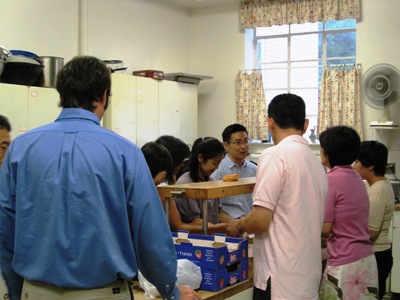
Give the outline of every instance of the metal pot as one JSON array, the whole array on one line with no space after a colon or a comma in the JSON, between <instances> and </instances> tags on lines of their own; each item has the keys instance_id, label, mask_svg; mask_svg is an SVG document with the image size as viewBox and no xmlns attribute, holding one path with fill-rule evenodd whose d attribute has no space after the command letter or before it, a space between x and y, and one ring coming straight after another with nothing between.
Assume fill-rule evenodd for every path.
<instances>
[{"instance_id":1,"label":"metal pot","mask_svg":"<svg viewBox=\"0 0 400 300\"><path fill-rule=\"evenodd\" d=\"M9 50L8 50L2 46L0 44L0 60L2 61L6 61L7 58L13 55L12 54Z\"/></svg>"},{"instance_id":2,"label":"metal pot","mask_svg":"<svg viewBox=\"0 0 400 300\"><path fill-rule=\"evenodd\" d=\"M43 68L39 63L17 62L8 61L5 65L4 70L2 75L2 79L5 83L21 85L34 86L36 81L37 81Z\"/></svg>"},{"instance_id":3,"label":"metal pot","mask_svg":"<svg viewBox=\"0 0 400 300\"><path fill-rule=\"evenodd\" d=\"M4 67L6 63L6 61L0 60L0 79L2 74L3 73Z\"/></svg>"},{"instance_id":4,"label":"metal pot","mask_svg":"<svg viewBox=\"0 0 400 300\"><path fill-rule=\"evenodd\" d=\"M127 69L127 67L124 67L124 62L121 60L103 60L103 61L109 69L111 73L125 73L125 72Z\"/></svg>"},{"instance_id":5,"label":"metal pot","mask_svg":"<svg viewBox=\"0 0 400 300\"><path fill-rule=\"evenodd\" d=\"M6 63L6 59L11 56L12 56L12 53L8 50L2 46L0 44L0 78L3 72L4 68L4 67Z\"/></svg>"},{"instance_id":6,"label":"metal pot","mask_svg":"<svg viewBox=\"0 0 400 300\"><path fill-rule=\"evenodd\" d=\"M45 87L52 87L52 88L56 87L56 81L58 72L63 68L64 64L64 58L60 57L48 56L42 56L43 64L44 67L43 72L42 86Z\"/></svg>"}]
</instances>

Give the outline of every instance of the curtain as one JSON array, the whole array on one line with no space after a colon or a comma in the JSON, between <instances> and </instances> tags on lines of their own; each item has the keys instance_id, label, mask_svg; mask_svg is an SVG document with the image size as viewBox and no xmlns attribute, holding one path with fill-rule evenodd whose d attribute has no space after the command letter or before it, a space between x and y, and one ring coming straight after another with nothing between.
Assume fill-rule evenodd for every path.
<instances>
[{"instance_id":1,"label":"curtain","mask_svg":"<svg viewBox=\"0 0 400 300\"><path fill-rule=\"evenodd\" d=\"M241 29L261 27L269 27L274 25L297 24L320 22L330 20L359 19L360 17L360 0L241 0L239 8L239 21Z\"/></svg>"},{"instance_id":2,"label":"curtain","mask_svg":"<svg viewBox=\"0 0 400 300\"><path fill-rule=\"evenodd\" d=\"M340 69L333 69L325 68L323 71L323 76L321 82L318 109L318 132L322 132L327 128L331 126L344 125L351 127L357 131L362 138L361 114L360 91L359 85L360 83L360 72L356 66L349 69L344 68Z\"/></svg>"},{"instance_id":3,"label":"curtain","mask_svg":"<svg viewBox=\"0 0 400 300\"><path fill-rule=\"evenodd\" d=\"M256 140L266 140L268 137L268 131L266 119L266 104L261 72L254 72L250 74L246 72L239 72L236 77L236 114L237 122L241 124L247 128L249 138Z\"/></svg>"}]
</instances>

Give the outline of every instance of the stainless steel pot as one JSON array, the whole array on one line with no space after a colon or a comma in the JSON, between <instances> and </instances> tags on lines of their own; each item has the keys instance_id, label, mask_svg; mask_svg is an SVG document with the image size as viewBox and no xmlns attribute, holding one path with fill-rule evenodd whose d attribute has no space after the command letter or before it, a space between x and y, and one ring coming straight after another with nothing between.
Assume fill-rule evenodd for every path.
<instances>
[{"instance_id":1,"label":"stainless steel pot","mask_svg":"<svg viewBox=\"0 0 400 300\"><path fill-rule=\"evenodd\" d=\"M6 64L6 59L11 56L12 56L12 53L8 50L2 46L0 44L0 77L3 72L5 64Z\"/></svg>"},{"instance_id":2,"label":"stainless steel pot","mask_svg":"<svg viewBox=\"0 0 400 300\"><path fill-rule=\"evenodd\" d=\"M6 61L7 58L13 55L12 54L9 50L8 50L2 46L0 44L0 60L2 61Z\"/></svg>"},{"instance_id":3,"label":"stainless steel pot","mask_svg":"<svg viewBox=\"0 0 400 300\"><path fill-rule=\"evenodd\" d=\"M43 72L43 81L42 86L47 87L56 87L56 81L58 72L63 68L64 64L64 58L60 57L48 56L42 56L43 64L44 67Z\"/></svg>"},{"instance_id":4,"label":"stainless steel pot","mask_svg":"<svg viewBox=\"0 0 400 300\"><path fill-rule=\"evenodd\" d=\"M0 79L2 74L3 73L4 67L6 63L6 61L0 60Z\"/></svg>"}]
</instances>

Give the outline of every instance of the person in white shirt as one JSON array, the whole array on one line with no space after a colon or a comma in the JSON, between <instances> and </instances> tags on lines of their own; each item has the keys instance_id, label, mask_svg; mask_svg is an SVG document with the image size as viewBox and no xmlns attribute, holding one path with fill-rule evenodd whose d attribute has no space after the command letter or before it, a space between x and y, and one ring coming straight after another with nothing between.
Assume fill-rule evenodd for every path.
<instances>
[{"instance_id":1,"label":"person in white shirt","mask_svg":"<svg viewBox=\"0 0 400 300\"><path fill-rule=\"evenodd\" d=\"M363 141L357 159L354 164L354 167L361 177L369 183L367 188L370 204L368 224L378 269L379 291L379 299L383 299L386 289L386 280L391 270L393 263L391 244L389 236L389 229L393 215L395 199L393 189L389 181L385 176L388 154L388 150L385 145L376 141Z\"/></svg>"}]
</instances>

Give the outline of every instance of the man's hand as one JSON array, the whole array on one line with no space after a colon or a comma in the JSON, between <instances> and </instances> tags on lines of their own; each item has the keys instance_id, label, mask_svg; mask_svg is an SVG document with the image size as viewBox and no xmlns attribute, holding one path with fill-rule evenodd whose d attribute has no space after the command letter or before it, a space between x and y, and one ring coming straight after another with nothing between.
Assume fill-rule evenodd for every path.
<instances>
[{"instance_id":1,"label":"man's hand","mask_svg":"<svg viewBox=\"0 0 400 300\"><path fill-rule=\"evenodd\" d=\"M228 235L234 237L238 237L242 235L243 235L244 231L241 228L240 223L241 219L236 219L238 220L232 220L232 221L228 223L228 227L227 232L228 230Z\"/></svg>"},{"instance_id":2,"label":"man's hand","mask_svg":"<svg viewBox=\"0 0 400 300\"><path fill-rule=\"evenodd\" d=\"M201 298L197 293L197 292L190 288L185 286L179 286L180 291L181 293L180 300L200 300Z\"/></svg>"}]
</instances>

